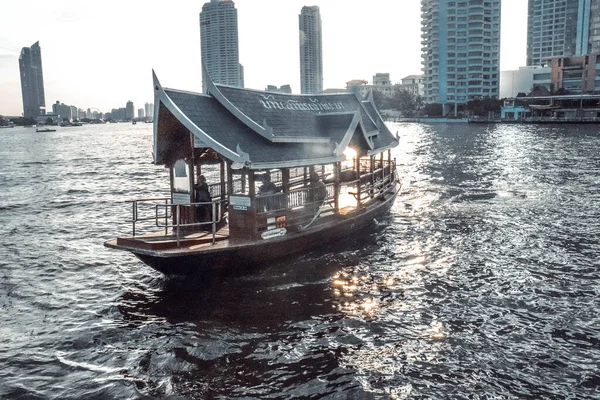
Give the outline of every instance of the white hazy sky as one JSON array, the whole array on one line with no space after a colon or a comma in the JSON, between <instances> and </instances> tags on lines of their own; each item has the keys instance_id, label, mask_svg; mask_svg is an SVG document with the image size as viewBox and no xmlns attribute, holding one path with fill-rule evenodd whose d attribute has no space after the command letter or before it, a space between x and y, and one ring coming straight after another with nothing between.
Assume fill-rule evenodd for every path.
<instances>
[{"instance_id":1,"label":"white hazy sky","mask_svg":"<svg viewBox=\"0 0 600 400\"><path fill-rule=\"evenodd\" d=\"M18 60L21 49L40 40L47 109L56 101L86 109L95 107L104 112L123 106L129 100L133 101L136 109L153 100L151 69L155 70L162 84L167 87L200 92L202 88L200 48L199 16L204 0L177 0L162 2L135 0L106 0L99 2L72 0L47 1L33 0L0 0L0 115L22 115L22 104ZM295 93L299 91L298 16L303 5L316 5L320 6L323 28L324 88L344 88L346 82L353 79L371 80L376 72L389 72L393 83L408 75L421 73L420 0L319 0L307 2L303 0L234 0L238 11L240 61L245 67L245 87L264 90L267 84L277 85L290 84ZM526 42L527 0L502 0L501 70L515 69L525 64Z\"/></svg>"}]
</instances>

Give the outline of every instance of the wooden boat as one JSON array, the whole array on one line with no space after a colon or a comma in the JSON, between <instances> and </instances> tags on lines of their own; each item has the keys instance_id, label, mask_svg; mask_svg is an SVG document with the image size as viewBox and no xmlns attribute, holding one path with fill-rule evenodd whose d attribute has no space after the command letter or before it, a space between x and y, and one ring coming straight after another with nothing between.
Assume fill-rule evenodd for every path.
<instances>
[{"instance_id":1,"label":"wooden boat","mask_svg":"<svg viewBox=\"0 0 600 400\"><path fill-rule=\"evenodd\" d=\"M150 266L166 274L192 274L210 268L228 268L250 263L261 263L305 251L331 241L357 234L392 207L400 187L391 150L400 142L390 132L375 107L372 96L363 101L351 93L312 95L296 95L258 91L214 84L209 79L207 95L163 88L153 72L155 97L154 144L154 163L170 169L170 196L163 199L132 200L132 235L105 242L107 247L129 251ZM209 178L209 200L198 201L194 188L201 188L204 175ZM276 193L261 192L260 180L269 175Z\"/></svg>"},{"instance_id":2,"label":"wooden boat","mask_svg":"<svg viewBox=\"0 0 600 400\"><path fill-rule=\"evenodd\" d=\"M36 128L36 132L55 132L56 130L57 129L45 128Z\"/></svg>"}]
</instances>

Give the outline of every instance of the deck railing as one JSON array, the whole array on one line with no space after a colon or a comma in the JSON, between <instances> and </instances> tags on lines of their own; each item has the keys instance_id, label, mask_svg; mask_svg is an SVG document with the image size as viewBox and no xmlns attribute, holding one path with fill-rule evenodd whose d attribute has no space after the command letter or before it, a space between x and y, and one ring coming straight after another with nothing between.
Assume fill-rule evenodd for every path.
<instances>
[{"instance_id":1,"label":"deck railing","mask_svg":"<svg viewBox=\"0 0 600 400\"><path fill-rule=\"evenodd\" d=\"M210 224L213 244L216 240L217 225L221 222L224 216L228 202L220 198L220 184L214 184L209 186L214 201L193 203L173 204L170 198L151 198L132 200L132 235L136 236L139 222L153 221L153 225L164 230L164 235L168 235L170 229L176 234L178 246L180 241L180 233L189 228L199 228ZM282 192L268 195L257 195L254 200L257 214L266 214L273 211L290 210L314 206L318 202L319 206L329 204L334 209L332 204L335 197L335 183L324 184L326 195L325 199L314 201L317 196L314 188L309 186L289 190L287 194ZM377 169L370 173L361 175L360 179L340 183L339 191L354 196L358 205L376 197L392 188L397 178L395 164L385 161L376 163ZM200 207L210 207L211 220L196 222L196 210ZM241 178L237 183L241 191ZM144 209L144 214L140 216L140 208Z\"/></svg>"},{"instance_id":2,"label":"deck railing","mask_svg":"<svg viewBox=\"0 0 600 400\"><path fill-rule=\"evenodd\" d=\"M139 222L154 221L153 225L159 228L164 228L164 233L166 237L170 227L176 235L178 247L180 240L180 235L181 231L187 228L199 227L211 225L211 229L213 244L216 240L216 226L220 223L223 218L224 213L223 209L226 202L220 199L215 199L210 202L203 202L180 204L173 204L170 198L148 198L142 199L132 200L132 236L136 237L137 231L137 225ZM211 216L210 220L198 222L188 222L184 215L190 216L194 216L197 209L206 206L210 207L211 212ZM146 211L145 216L140 216L140 205L149 203L150 207ZM154 210L154 216L146 216L150 211L150 208Z\"/></svg>"},{"instance_id":3,"label":"deck railing","mask_svg":"<svg viewBox=\"0 0 600 400\"><path fill-rule=\"evenodd\" d=\"M223 206L226 202L220 199L216 199L210 202L200 202L181 204L162 205L158 204L156 206L156 213L159 214L159 209L162 207L171 207L175 215L175 219L173 223L169 223L169 219L165 219L165 225L160 224L158 217L156 221L158 227L165 227L165 235L168 231L168 228L172 228L176 235L177 245L178 247L180 243L180 235L182 231L187 228L203 227L210 224L211 228L212 239L213 245L216 241L217 226L221 221L223 217ZM188 222L184 215L189 216L195 216L197 209L205 206L209 206L211 211L209 220L205 221L195 222ZM192 221L196 219L192 217Z\"/></svg>"},{"instance_id":4,"label":"deck railing","mask_svg":"<svg viewBox=\"0 0 600 400\"><path fill-rule=\"evenodd\" d=\"M279 193L264 195L260 195L255 198L257 213L261 213L287 209L292 209L304 206L308 204L312 204L317 196L315 187L307 187L306 188L302 188L290 190L287 194L287 198L284 193ZM333 199L334 195L334 184L325 184L326 200Z\"/></svg>"}]
</instances>

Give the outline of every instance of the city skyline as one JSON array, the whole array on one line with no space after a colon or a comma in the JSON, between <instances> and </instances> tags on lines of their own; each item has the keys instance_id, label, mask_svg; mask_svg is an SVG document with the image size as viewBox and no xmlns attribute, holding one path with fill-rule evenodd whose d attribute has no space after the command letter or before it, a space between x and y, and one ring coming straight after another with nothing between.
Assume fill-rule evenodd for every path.
<instances>
[{"instance_id":1,"label":"city skyline","mask_svg":"<svg viewBox=\"0 0 600 400\"><path fill-rule=\"evenodd\" d=\"M182 0L177 7L146 7L147 3L135 1L125 3L108 0L101 9L89 4L66 0L59 10L50 3L35 2L36 13L28 12L32 5L16 4L4 10L0 27L0 115L20 115L22 111L18 66L18 55L21 48L39 40L44 50L44 75L47 104L53 104L57 100L83 108L97 108L105 112L132 99L135 105L152 101L151 69L155 70L163 86L202 92L200 41L198 30L198 17L204 2ZM420 1L401 3L378 0L369 3L369 7L341 7L347 3L336 0L324 0L311 3L293 0L283 2L271 0L255 1L237 0L240 38L240 62L245 67L245 87L262 90L269 84L280 86L290 84L295 94L299 93L298 14L302 6L319 5L323 22L324 88L344 88L346 82L353 79L369 79L377 72L389 72L394 83L406 76L421 73ZM514 69L525 65L526 43L527 2L520 0L503 0L503 23L501 57L501 69ZM136 39L130 45L124 38Z\"/></svg>"}]
</instances>

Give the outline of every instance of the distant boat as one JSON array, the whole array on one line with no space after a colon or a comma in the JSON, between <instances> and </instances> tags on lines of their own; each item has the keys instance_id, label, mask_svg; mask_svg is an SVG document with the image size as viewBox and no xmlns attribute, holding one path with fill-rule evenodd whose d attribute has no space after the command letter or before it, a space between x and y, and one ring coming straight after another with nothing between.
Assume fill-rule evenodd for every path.
<instances>
[{"instance_id":1,"label":"distant boat","mask_svg":"<svg viewBox=\"0 0 600 400\"><path fill-rule=\"evenodd\" d=\"M132 121L132 124L136 124L137 122L136 121Z\"/></svg>"},{"instance_id":2,"label":"distant boat","mask_svg":"<svg viewBox=\"0 0 600 400\"><path fill-rule=\"evenodd\" d=\"M55 132L56 130L57 129L43 128L36 128L36 132Z\"/></svg>"}]
</instances>

